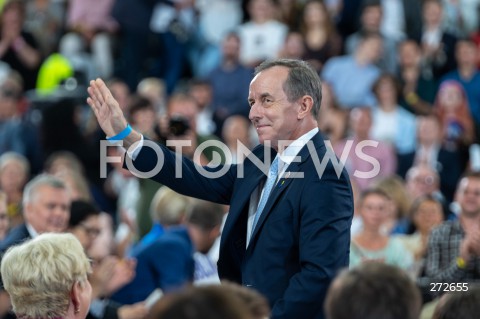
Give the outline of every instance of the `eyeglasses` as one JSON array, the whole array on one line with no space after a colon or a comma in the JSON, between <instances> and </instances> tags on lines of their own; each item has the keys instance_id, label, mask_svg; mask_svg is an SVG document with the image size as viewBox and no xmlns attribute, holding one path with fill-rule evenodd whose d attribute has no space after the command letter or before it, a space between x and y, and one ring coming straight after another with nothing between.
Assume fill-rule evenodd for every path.
<instances>
[{"instance_id":1,"label":"eyeglasses","mask_svg":"<svg viewBox=\"0 0 480 319\"><path fill-rule=\"evenodd\" d=\"M97 228L88 226L89 225L83 224L79 224L86 232L89 236L93 237L97 237L101 232L101 230Z\"/></svg>"}]
</instances>

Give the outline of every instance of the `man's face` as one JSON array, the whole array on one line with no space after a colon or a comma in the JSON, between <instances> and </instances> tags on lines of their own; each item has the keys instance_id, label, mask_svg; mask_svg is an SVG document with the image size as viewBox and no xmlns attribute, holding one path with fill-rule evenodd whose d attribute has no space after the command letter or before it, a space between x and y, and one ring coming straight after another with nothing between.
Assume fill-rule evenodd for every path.
<instances>
[{"instance_id":1,"label":"man's face","mask_svg":"<svg viewBox=\"0 0 480 319\"><path fill-rule=\"evenodd\" d=\"M371 115L369 110L363 109L358 109L351 112L351 125L352 129L357 137L361 137L364 138L369 136L370 131L372 123Z\"/></svg>"},{"instance_id":2,"label":"man's face","mask_svg":"<svg viewBox=\"0 0 480 319\"><path fill-rule=\"evenodd\" d=\"M365 57L367 58L370 63L374 63L382 56L383 52L383 41L381 37L373 36L366 39L364 39L358 47L357 50L360 50Z\"/></svg>"},{"instance_id":3,"label":"man's face","mask_svg":"<svg viewBox=\"0 0 480 319\"><path fill-rule=\"evenodd\" d=\"M439 186L438 184L438 180L434 172L430 168L424 167L419 167L409 176L407 176L407 189L412 197L417 198L424 195L431 194L437 190Z\"/></svg>"},{"instance_id":4,"label":"man's face","mask_svg":"<svg viewBox=\"0 0 480 319\"><path fill-rule=\"evenodd\" d=\"M360 208L360 213L362 217L363 222L367 227L372 228L379 229L382 225L387 219L389 215L388 199L378 194L371 194L364 198L363 202Z\"/></svg>"},{"instance_id":5,"label":"man's face","mask_svg":"<svg viewBox=\"0 0 480 319\"><path fill-rule=\"evenodd\" d=\"M440 126L438 122L435 118L429 117L421 117L417 123L417 134L419 143L425 145L431 145L438 142L440 135L441 137L440 130Z\"/></svg>"},{"instance_id":6,"label":"man's face","mask_svg":"<svg viewBox=\"0 0 480 319\"><path fill-rule=\"evenodd\" d=\"M363 11L361 19L362 19L362 26L365 30L372 31L377 31L380 29L380 25L382 20L382 11L381 6L369 6Z\"/></svg>"},{"instance_id":7,"label":"man's face","mask_svg":"<svg viewBox=\"0 0 480 319\"><path fill-rule=\"evenodd\" d=\"M276 66L259 72L251 82L248 100L250 107L249 117L257 131L260 143L265 144L266 141L270 141L272 146L277 149L279 140L294 140L298 138L303 134L300 129L299 115L301 107L299 102L289 102L285 92L282 87L288 76L288 69L284 67Z\"/></svg>"},{"instance_id":8,"label":"man's face","mask_svg":"<svg viewBox=\"0 0 480 319\"><path fill-rule=\"evenodd\" d=\"M460 182L458 191L457 198L462 210L462 213L468 216L474 216L480 213L480 178L465 178Z\"/></svg>"},{"instance_id":9,"label":"man's face","mask_svg":"<svg viewBox=\"0 0 480 319\"><path fill-rule=\"evenodd\" d=\"M479 56L478 50L475 45L475 44L469 42L463 41L460 42L456 44L456 58L459 65L474 65L477 63Z\"/></svg>"},{"instance_id":10,"label":"man's face","mask_svg":"<svg viewBox=\"0 0 480 319\"><path fill-rule=\"evenodd\" d=\"M39 234L47 232L64 232L67 228L68 222L70 215L70 199L67 190L56 188L47 185L43 185L38 187L33 195L31 202L26 204L25 211L25 219Z\"/></svg>"}]
</instances>

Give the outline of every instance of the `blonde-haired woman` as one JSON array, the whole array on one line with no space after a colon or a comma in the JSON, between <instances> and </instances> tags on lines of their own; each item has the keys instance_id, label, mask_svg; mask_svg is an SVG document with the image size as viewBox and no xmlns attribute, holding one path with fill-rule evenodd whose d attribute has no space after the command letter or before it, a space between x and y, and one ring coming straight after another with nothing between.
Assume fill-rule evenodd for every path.
<instances>
[{"instance_id":1,"label":"blonde-haired woman","mask_svg":"<svg viewBox=\"0 0 480 319\"><path fill-rule=\"evenodd\" d=\"M9 293L16 318L28 319L51 318L82 319L86 317L89 309L91 297L91 287L87 277L91 269L89 260L86 255L80 242L71 234L61 234L45 233L19 245L11 247L3 257L1 265L1 273L5 290Z\"/></svg>"}]
</instances>

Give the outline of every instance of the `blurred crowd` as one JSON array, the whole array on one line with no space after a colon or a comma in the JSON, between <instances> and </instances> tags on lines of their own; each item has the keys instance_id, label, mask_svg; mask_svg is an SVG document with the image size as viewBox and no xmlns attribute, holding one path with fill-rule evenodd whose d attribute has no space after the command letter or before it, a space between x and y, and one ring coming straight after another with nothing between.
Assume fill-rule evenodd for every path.
<instances>
[{"instance_id":1,"label":"blurred crowd","mask_svg":"<svg viewBox=\"0 0 480 319\"><path fill-rule=\"evenodd\" d=\"M228 208L183 197L150 180L140 179L123 168L124 148L100 144L105 137L86 102L88 80L103 77L134 128L153 141L166 144L202 165L224 162L227 156L215 156L223 148L210 146L195 154L197 147L206 141L222 142L230 153L233 164L243 162L237 148L251 149L258 142L249 120L248 90L254 67L266 59L289 58L306 60L317 70L323 81L323 100L317 123L333 151L349 171L355 198L355 214L352 226L351 267L375 260L403 269L420 290L422 303L437 302L442 291L432 291L431 283L475 283L480 281L480 167L480 0L130 0L2 0L0 18L0 251L5 252L11 245L44 232L72 232L81 242L94 267L89 279L92 284L92 303L89 314L92 318L143 318L149 314L145 301L157 287L167 294L190 284L217 283L218 238ZM0 292L0 316L10 316L8 296ZM175 301L184 302L193 292L187 291ZM268 317L268 309L263 309L257 318Z\"/></svg>"}]
</instances>

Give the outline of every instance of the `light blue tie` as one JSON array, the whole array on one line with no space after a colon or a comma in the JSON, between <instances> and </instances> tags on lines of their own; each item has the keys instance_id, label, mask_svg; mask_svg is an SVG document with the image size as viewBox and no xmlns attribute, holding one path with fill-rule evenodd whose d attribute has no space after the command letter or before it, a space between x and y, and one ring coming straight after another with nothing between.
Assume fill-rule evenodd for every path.
<instances>
[{"instance_id":1,"label":"light blue tie","mask_svg":"<svg viewBox=\"0 0 480 319\"><path fill-rule=\"evenodd\" d=\"M252 227L252 235L255 229L255 228L260 216L261 215L270 195L271 191L276 183L277 177L279 172L278 171L278 156L277 156L272 163L270 167L269 172L262 196L258 205L255 215ZM251 241L251 236L250 239Z\"/></svg>"}]
</instances>

